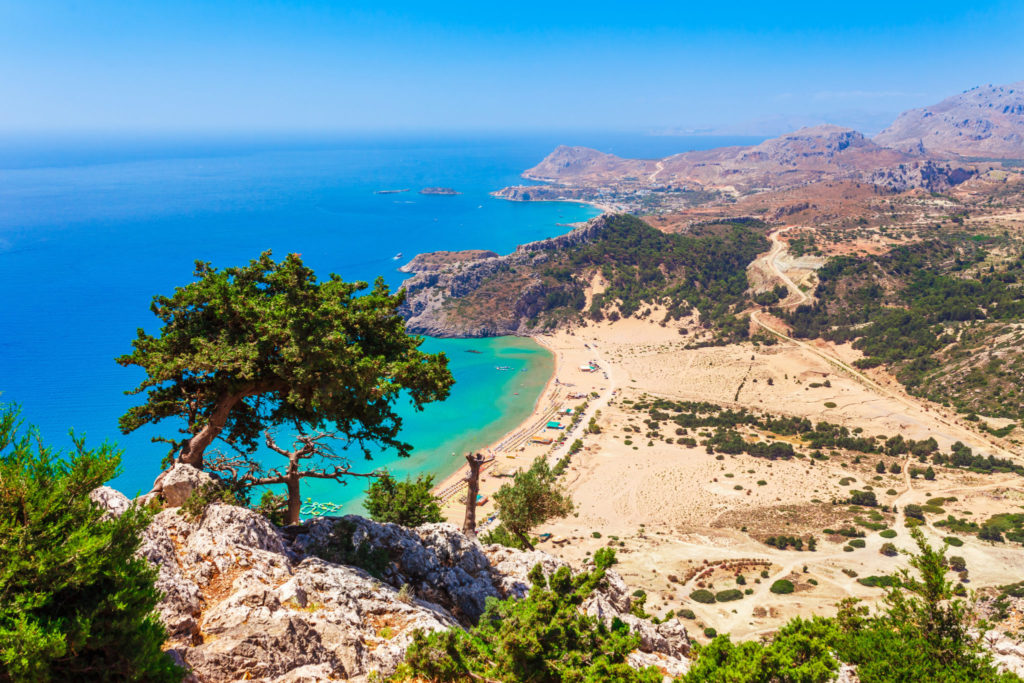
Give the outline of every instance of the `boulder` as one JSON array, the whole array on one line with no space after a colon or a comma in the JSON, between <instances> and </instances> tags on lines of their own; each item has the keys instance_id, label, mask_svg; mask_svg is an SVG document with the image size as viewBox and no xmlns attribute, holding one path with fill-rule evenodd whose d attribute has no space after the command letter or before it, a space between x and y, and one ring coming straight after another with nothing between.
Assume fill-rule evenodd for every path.
<instances>
[{"instance_id":1,"label":"boulder","mask_svg":"<svg viewBox=\"0 0 1024 683\"><path fill-rule=\"evenodd\" d=\"M175 463L172 467L160 474L155 481L151 493L144 497L147 501L152 494L159 494L163 501L165 507L172 508L181 506L189 497L193 491L208 485L219 483L219 479L213 475L189 465L181 463Z\"/></svg>"},{"instance_id":2,"label":"boulder","mask_svg":"<svg viewBox=\"0 0 1024 683\"><path fill-rule=\"evenodd\" d=\"M133 502L122 493L108 486L102 486L91 491L89 497L94 502L100 507L106 511L106 516L118 517L126 511L127 511Z\"/></svg>"}]
</instances>

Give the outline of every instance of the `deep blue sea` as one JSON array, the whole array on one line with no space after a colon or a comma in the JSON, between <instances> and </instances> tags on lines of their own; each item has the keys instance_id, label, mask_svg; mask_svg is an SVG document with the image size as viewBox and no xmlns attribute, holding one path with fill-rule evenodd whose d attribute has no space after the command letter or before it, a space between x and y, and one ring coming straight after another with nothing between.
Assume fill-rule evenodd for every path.
<instances>
[{"instance_id":1,"label":"deep blue sea","mask_svg":"<svg viewBox=\"0 0 1024 683\"><path fill-rule=\"evenodd\" d=\"M558 224L583 220L598 213L587 206L565 203L512 203L490 197L489 192L513 183L558 144L582 144L625 156L656 157L692 149L756 142L748 139L662 137L592 133L546 135L302 137L41 137L0 140L0 401L20 403L25 421L37 425L46 441L66 449L71 427L94 445L109 439L124 449L124 473L112 484L130 495L149 489L167 446L150 442L152 435L175 433L172 424L120 435L116 418L139 399L123 394L142 378L139 370L118 367L113 357L129 351L136 328L159 329L148 307L152 297L189 282L196 259L222 267L243 263L270 248L278 258L295 251L323 277L332 271L349 280L370 280L381 274L394 287L404 278L395 268L419 252L443 249L488 248L505 254L521 243L565 232ZM457 382L448 401L416 414L406 408L403 437L417 448L413 458L400 461L384 452L371 463L357 462L366 471L384 465L398 473L450 474L462 459L451 454L488 444L527 416L551 372L551 356L529 340L426 340L427 351L446 350ZM363 479L346 486L316 481L302 495L357 506ZM449 186L462 193L457 196L422 196L416 192L426 186ZM412 192L380 195L375 190L405 188ZM514 366L515 371L497 371L496 365Z\"/></svg>"}]
</instances>

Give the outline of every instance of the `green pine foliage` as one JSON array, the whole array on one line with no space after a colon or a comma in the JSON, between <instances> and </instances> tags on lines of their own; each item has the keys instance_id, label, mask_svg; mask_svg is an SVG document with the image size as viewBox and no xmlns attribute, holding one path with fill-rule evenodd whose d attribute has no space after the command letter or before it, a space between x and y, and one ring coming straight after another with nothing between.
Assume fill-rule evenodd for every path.
<instances>
[{"instance_id":1,"label":"green pine foliage","mask_svg":"<svg viewBox=\"0 0 1024 683\"><path fill-rule=\"evenodd\" d=\"M528 470L517 473L512 484L504 484L494 496L502 526L509 533L519 539L524 548L534 549L529 536L532 529L550 519L567 515L572 511L573 505L571 499L558 482L557 476L543 457L538 457Z\"/></svg>"},{"instance_id":2,"label":"green pine foliage","mask_svg":"<svg viewBox=\"0 0 1024 683\"><path fill-rule=\"evenodd\" d=\"M403 481L396 480L387 472L383 476L375 478L366 491L364 505L374 521L395 523L407 527L416 527L423 524L444 521L438 499L432 494L433 476L420 474L414 481L409 476Z\"/></svg>"},{"instance_id":3,"label":"green pine foliage","mask_svg":"<svg viewBox=\"0 0 1024 683\"><path fill-rule=\"evenodd\" d=\"M582 614L580 604L603 582L607 569L615 562L614 551L603 548L594 554L595 568L591 572L572 575L567 567L562 567L546 578L538 564L530 573L532 588L524 599L489 600L478 625L465 631L458 629L430 633L416 632L405 659L395 676L395 680L428 680L440 683L473 680L508 681L529 681L537 683L608 681L655 683L663 679L655 667L635 671L626 662L627 655L639 646L639 638L618 620L607 626L598 618Z\"/></svg>"},{"instance_id":4,"label":"green pine foliage","mask_svg":"<svg viewBox=\"0 0 1024 683\"><path fill-rule=\"evenodd\" d=\"M426 354L419 349L423 339L406 334L404 319L397 313L405 292L391 293L381 278L369 290L366 282L347 283L333 273L322 283L295 253L276 263L267 251L246 266L219 270L197 261L194 282L176 289L172 296L156 296L150 308L163 325L157 337L139 330L131 353L116 358L120 365L141 367L146 377L131 394L145 394L145 403L133 407L119 419L124 433L169 419L186 422L186 438L172 442L172 449L186 462L202 468L204 451L218 437L241 451L253 453L263 432L278 425L305 425L313 429L331 428L371 456L371 446L393 447L402 456L409 455L412 446L398 439L402 421L392 408L397 400L410 400L415 407L446 398L453 382L444 353Z\"/></svg>"},{"instance_id":5,"label":"green pine foliage","mask_svg":"<svg viewBox=\"0 0 1024 683\"><path fill-rule=\"evenodd\" d=\"M107 443L95 450L86 449L82 439L74 438L74 451L62 455L45 446L31 428L21 433L17 411L9 407L0 412L0 681L121 681L170 682L182 680L184 674L161 649L166 634L154 611L160 597L154 586L157 571L135 554L151 513L134 507L118 517L105 518L103 511L89 499L89 493L120 473L120 452Z\"/></svg>"},{"instance_id":6,"label":"green pine foliage","mask_svg":"<svg viewBox=\"0 0 1024 683\"><path fill-rule=\"evenodd\" d=\"M835 631L833 624L828 620L817 618L807 620L796 618L786 624L766 646L754 641L732 643L728 635L719 635L706 646L695 645L696 660L688 673L681 679L681 683L728 683L751 682L823 683L832 680L839 667L839 663L829 650L828 643Z\"/></svg>"}]
</instances>

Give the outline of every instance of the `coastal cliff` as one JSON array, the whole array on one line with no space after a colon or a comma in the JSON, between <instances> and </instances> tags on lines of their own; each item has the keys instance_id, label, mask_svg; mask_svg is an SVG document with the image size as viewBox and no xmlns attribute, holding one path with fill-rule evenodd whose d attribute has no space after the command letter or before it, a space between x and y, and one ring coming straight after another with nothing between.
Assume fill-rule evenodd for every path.
<instances>
[{"instance_id":1,"label":"coastal cliff","mask_svg":"<svg viewBox=\"0 0 1024 683\"><path fill-rule=\"evenodd\" d=\"M398 270L405 273L420 273L435 272L453 264L475 261L499 256L495 252L487 250L465 250L461 251L441 251L418 254L408 263L402 266Z\"/></svg>"},{"instance_id":2,"label":"coastal cliff","mask_svg":"<svg viewBox=\"0 0 1024 683\"><path fill-rule=\"evenodd\" d=\"M246 680L287 683L339 680L364 681L375 674L389 676L401 661L416 629L431 631L470 626L479 619L488 598L524 597L530 588L529 571L538 564L548 576L566 563L542 552L481 545L449 524L427 524L414 529L371 521L360 517L315 518L298 527L279 529L251 509L212 503L193 520L175 506L158 513L147 530L139 553L158 569L157 587L164 595L157 611L169 634L168 648L177 661L190 669L192 683ZM609 572L605 583L580 608L608 622L618 618L640 636L640 648L630 655L630 663L638 667L654 665L675 676L686 671L690 640L682 623L674 619L658 625L630 614L630 591L617 573ZM131 502L119 492L105 487L94 492L93 498L115 516L127 510Z\"/></svg>"},{"instance_id":3,"label":"coastal cliff","mask_svg":"<svg viewBox=\"0 0 1024 683\"><path fill-rule=\"evenodd\" d=\"M438 337L481 337L530 334L529 321L545 309L547 296L553 289L535 269L551 261L554 253L590 241L604 232L609 224L609 216L605 215L596 218L564 235L519 246L513 253L503 256L483 255L479 258L464 258L465 252L443 252L419 255L408 266L408 270L415 270L414 264L430 264L427 269L421 270L403 283L407 298L399 312L406 318L408 332ZM501 280L515 280L515 286L498 285L499 275ZM459 254L446 261L443 254Z\"/></svg>"},{"instance_id":4,"label":"coastal cliff","mask_svg":"<svg viewBox=\"0 0 1024 683\"><path fill-rule=\"evenodd\" d=\"M746 268L753 259L770 247L764 235L769 229L762 221L745 217L690 226L685 234L667 234L633 215L606 213L561 236L522 245L506 256L457 261L405 280L406 299L399 311L406 319L409 332L442 337L472 337L533 334L582 322L650 314L650 305L664 306L664 321L683 319L699 312L702 326L734 336L744 327L732 318L746 303Z\"/></svg>"}]
</instances>

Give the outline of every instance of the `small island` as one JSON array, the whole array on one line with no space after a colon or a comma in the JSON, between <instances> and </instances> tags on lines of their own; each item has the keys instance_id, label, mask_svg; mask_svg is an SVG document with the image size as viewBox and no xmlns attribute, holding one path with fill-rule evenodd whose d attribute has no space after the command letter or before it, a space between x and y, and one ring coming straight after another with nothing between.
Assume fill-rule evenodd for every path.
<instances>
[{"instance_id":1,"label":"small island","mask_svg":"<svg viewBox=\"0 0 1024 683\"><path fill-rule=\"evenodd\" d=\"M451 188L445 187L427 187L420 190L419 194L424 195L459 195L461 193Z\"/></svg>"},{"instance_id":2,"label":"small island","mask_svg":"<svg viewBox=\"0 0 1024 683\"><path fill-rule=\"evenodd\" d=\"M383 195L404 193L409 191L409 189L388 189L378 190L373 194Z\"/></svg>"}]
</instances>

